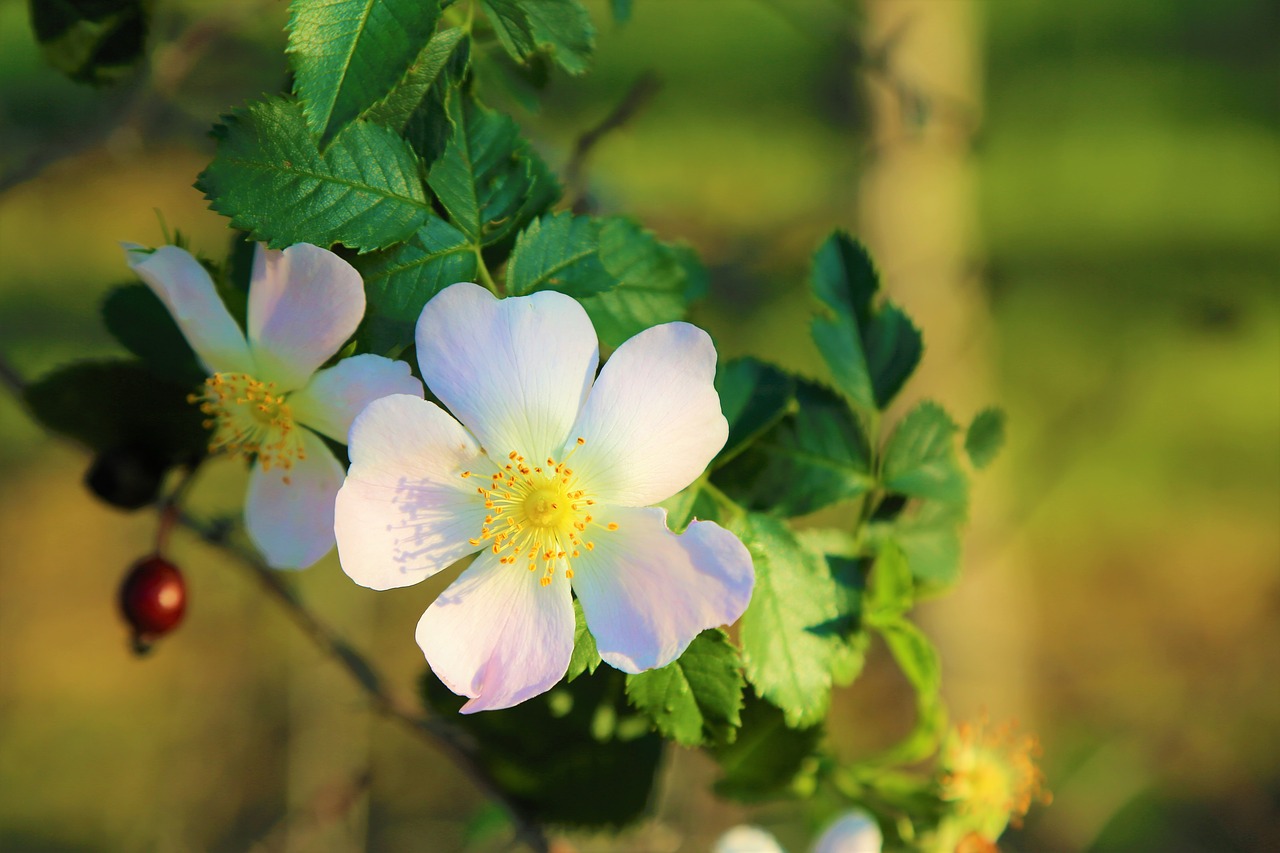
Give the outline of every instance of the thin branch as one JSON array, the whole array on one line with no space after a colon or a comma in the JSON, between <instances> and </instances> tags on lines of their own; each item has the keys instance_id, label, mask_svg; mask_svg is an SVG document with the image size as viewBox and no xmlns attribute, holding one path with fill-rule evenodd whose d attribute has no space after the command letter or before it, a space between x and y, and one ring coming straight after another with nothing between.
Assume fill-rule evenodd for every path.
<instances>
[{"instance_id":1,"label":"thin branch","mask_svg":"<svg viewBox=\"0 0 1280 853\"><path fill-rule=\"evenodd\" d=\"M608 134L622 127L644 108L663 86L660 78L653 71L645 71L632 85L613 109L597 124L580 135L575 145L574 151L564 170L564 180L567 187L575 189L575 211L582 203L584 194L579 187L586 160L596 145Z\"/></svg>"},{"instance_id":2,"label":"thin branch","mask_svg":"<svg viewBox=\"0 0 1280 853\"><path fill-rule=\"evenodd\" d=\"M366 694L374 711L445 753L479 790L502 807L515 828L517 838L539 853L549 853L549 843L544 831L523 809L511 801L488 772L475 758L475 746L466 735L441 720L420 715L406 708L383 687L383 680L376 668L344 639L309 610L282 579L280 573L267 566L253 551L230 540L228 524L198 519L184 512L179 517L179 523L196 534L205 542L221 549L231 556L255 578L263 589L283 607L287 615L318 649L337 662Z\"/></svg>"}]
</instances>

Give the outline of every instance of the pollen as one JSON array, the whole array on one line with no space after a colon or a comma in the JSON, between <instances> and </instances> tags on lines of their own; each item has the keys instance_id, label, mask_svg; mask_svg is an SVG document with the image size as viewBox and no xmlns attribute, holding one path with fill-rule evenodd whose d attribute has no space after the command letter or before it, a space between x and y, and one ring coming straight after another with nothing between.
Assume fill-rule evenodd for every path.
<instances>
[{"instance_id":1,"label":"pollen","mask_svg":"<svg viewBox=\"0 0 1280 853\"><path fill-rule=\"evenodd\" d=\"M285 395L276 392L274 383L261 381L244 373L217 373L205 380L199 392L188 396L188 402L197 405L206 418L205 426L215 430L209 448L211 453L222 453L256 460L263 470L281 469L285 472L284 482L289 483L288 473L298 461L306 458L301 435Z\"/></svg>"},{"instance_id":2,"label":"pollen","mask_svg":"<svg viewBox=\"0 0 1280 853\"><path fill-rule=\"evenodd\" d=\"M514 565L520 557L542 588L551 586L558 576L570 581L574 576L572 560L595 548L594 535L618 530L617 523L598 523L588 509L596 504L578 473L567 464L578 448L586 444L585 439L578 437L561 460L548 456L545 466L530 466L519 451L513 449L495 465L492 474L481 473L478 478L488 486L476 488L488 512L477 538L467 540L475 547L485 543L502 565ZM469 470L457 474L462 479L471 478L476 472ZM496 516L503 517L495 525Z\"/></svg>"}]
</instances>

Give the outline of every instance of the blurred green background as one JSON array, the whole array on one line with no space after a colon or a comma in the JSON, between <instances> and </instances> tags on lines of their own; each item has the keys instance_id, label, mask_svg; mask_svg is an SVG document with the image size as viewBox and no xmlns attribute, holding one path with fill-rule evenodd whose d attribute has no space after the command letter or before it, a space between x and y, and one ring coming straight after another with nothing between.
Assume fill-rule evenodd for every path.
<instances>
[{"instance_id":1,"label":"blurred green background","mask_svg":"<svg viewBox=\"0 0 1280 853\"><path fill-rule=\"evenodd\" d=\"M992 401L1010 413L1010 447L980 480L965 577L955 593L922 607L923 626L940 644L955 716L1015 717L1040 736L1054 806L1038 809L1001 846L1020 851L1259 851L1280 849L1280 59L1280 7L1270 0L932 1L964 7L975 26L943 35L973 59L974 78L934 91L893 54L912 34L873 42L875 13L835 0L635 0L633 21L620 28L595 4L600 31L597 69L584 79L554 78L539 113L524 112L490 75L481 81L493 100L511 108L554 168L646 70L661 77L661 91L590 154L584 180L593 205L635 214L662 235L695 244L712 270L711 296L693 315L716 336L725 357L751 352L818 376L821 365L805 336L807 256L834 224L871 236L889 227L870 214L896 193L955 198L960 222L893 222L887 239L928 244L933 233L962 232L960 284L943 294L905 262L884 263L886 287L922 321L927 346L923 376L907 393L935 395L963 421ZM156 519L96 504L79 483L88 459L76 448L42 435L9 395L0 411L0 851L387 850L491 849L482 800L442 756L365 711L360 694L303 640L247 574L180 533L171 552L188 574L191 604L185 625L144 661L129 655L114 592L128 565L152 546ZM128 277L117 241L161 242L157 210L206 254L221 254L230 234L190 185L213 151L204 133L219 113L282 84L285 3L160 1L152 37L155 91L78 88L41 63L20 0L0 0L0 181L47 153L67 155L0 195L0 352L29 378L71 359L116 352L96 315L103 294ZM442 583L378 595L350 584L332 557L295 578L304 598L379 663L406 698L421 666L412 626ZM652 821L615 843L630 850L705 850L725 827L745 819L769 825L796 852L814 831L795 807L748 809L717 802L705 791L716 771L698 755L677 752L665 766ZM909 698L879 649L865 677L838 697L831 739L851 759L908 727ZM867 179L901 147L951 135L961 177L955 186L918 180L878 187L880 202L868 203ZM209 512L235 509L244 474L224 464L202 475L194 502ZM896 140L879 128L886 95L902 109ZM613 849L614 841L574 837L578 849Z\"/></svg>"}]
</instances>

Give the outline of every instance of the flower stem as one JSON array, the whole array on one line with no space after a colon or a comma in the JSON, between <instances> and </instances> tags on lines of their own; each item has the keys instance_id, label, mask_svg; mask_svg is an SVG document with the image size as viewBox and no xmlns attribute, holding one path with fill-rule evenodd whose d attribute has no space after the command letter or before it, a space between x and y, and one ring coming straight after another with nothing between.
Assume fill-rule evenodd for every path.
<instances>
[{"instance_id":1,"label":"flower stem","mask_svg":"<svg viewBox=\"0 0 1280 853\"><path fill-rule=\"evenodd\" d=\"M485 263L480 245L475 245L474 250L477 262L477 273L481 283L491 292L496 296L501 297L502 295Z\"/></svg>"}]
</instances>

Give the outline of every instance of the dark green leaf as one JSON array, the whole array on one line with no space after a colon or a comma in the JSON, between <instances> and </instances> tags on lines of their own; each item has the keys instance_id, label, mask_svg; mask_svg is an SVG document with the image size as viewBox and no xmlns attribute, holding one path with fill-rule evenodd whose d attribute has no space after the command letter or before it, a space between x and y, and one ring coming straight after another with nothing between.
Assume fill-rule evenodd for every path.
<instances>
[{"instance_id":1,"label":"dark green leaf","mask_svg":"<svg viewBox=\"0 0 1280 853\"><path fill-rule=\"evenodd\" d=\"M942 407L931 401L923 401L908 413L896 426L885 447L882 468L882 480L886 490L902 495L934 499L956 505L964 505L967 501L967 479L958 462L954 439L957 427Z\"/></svg>"},{"instance_id":2,"label":"dark green leaf","mask_svg":"<svg viewBox=\"0 0 1280 853\"><path fill-rule=\"evenodd\" d=\"M760 695L782 709L790 726L803 727L823 720L829 701L833 669L842 651L845 636L853 629L854 616L843 609L844 604L825 557L803 547L786 523L770 516L749 514L734 528L752 555L756 578L752 600L741 621L740 635L745 673Z\"/></svg>"},{"instance_id":3,"label":"dark green leaf","mask_svg":"<svg viewBox=\"0 0 1280 853\"><path fill-rule=\"evenodd\" d=\"M124 77L143 55L150 22L152 0L30 0L31 23L37 40L47 61L75 81L97 85L113 83Z\"/></svg>"},{"instance_id":4,"label":"dark green leaf","mask_svg":"<svg viewBox=\"0 0 1280 853\"><path fill-rule=\"evenodd\" d=\"M796 382L794 378L773 365L751 358L739 358L721 366L715 378L715 386L720 398L722 411L729 425L729 438L717 458L725 459L733 456L796 408Z\"/></svg>"},{"instance_id":5,"label":"dark green leaf","mask_svg":"<svg viewBox=\"0 0 1280 853\"><path fill-rule=\"evenodd\" d=\"M788 415L734 459L713 473L712 481L743 506L786 516L802 515L864 494L874 482L869 469L867 441L858 422L841 399L823 386L800 380L795 387L796 412Z\"/></svg>"},{"instance_id":6,"label":"dark green leaf","mask_svg":"<svg viewBox=\"0 0 1280 853\"><path fill-rule=\"evenodd\" d=\"M543 163L520 137L518 127L512 119L485 108L456 89L448 98L447 109L453 132L442 154L432 165L428 178L429 185L449 214L451 221L477 245L488 245L500 241L546 210L559 196L560 188Z\"/></svg>"},{"instance_id":7,"label":"dark green leaf","mask_svg":"<svg viewBox=\"0 0 1280 853\"><path fill-rule=\"evenodd\" d=\"M582 675L569 684L564 683L511 709L467 715L456 714L464 700L454 695L429 672L423 679L424 694L429 707L473 738L478 746L477 759L507 795L533 818L543 823L582 826L621 826L641 816L652 791L663 742L657 734L647 733L647 721L626 706L623 674L609 667L603 667L593 675Z\"/></svg>"},{"instance_id":8,"label":"dark green leaf","mask_svg":"<svg viewBox=\"0 0 1280 853\"><path fill-rule=\"evenodd\" d=\"M474 280L478 262L473 248L466 236L445 221L433 216L409 241L395 248L358 257L353 262L365 281L367 300L365 315L357 335L362 350L384 355L396 355L414 341L416 324L427 301L445 287L457 282Z\"/></svg>"},{"instance_id":9,"label":"dark green leaf","mask_svg":"<svg viewBox=\"0 0 1280 853\"><path fill-rule=\"evenodd\" d=\"M518 237L507 267L506 282L510 295L524 295L541 290L555 290L580 299L610 289L616 282L605 269L599 257L599 222L589 217L563 212L544 217L531 223Z\"/></svg>"},{"instance_id":10,"label":"dark green leaf","mask_svg":"<svg viewBox=\"0 0 1280 853\"><path fill-rule=\"evenodd\" d=\"M626 692L633 705L648 715L663 736L686 746L733 742L740 721L744 683L738 652L722 629L709 629L696 637L680 658L665 667L627 676Z\"/></svg>"},{"instance_id":11,"label":"dark green leaf","mask_svg":"<svg viewBox=\"0 0 1280 853\"><path fill-rule=\"evenodd\" d=\"M386 95L399 83L431 38L440 14L439 0L292 0L287 51L295 74L295 88L302 101L308 126L325 147L341 129Z\"/></svg>"},{"instance_id":12,"label":"dark green leaf","mask_svg":"<svg viewBox=\"0 0 1280 853\"><path fill-rule=\"evenodd\" d=\"M833 376L837 388L857 409L870 410L887 406L917 366L923 350L920 333L902 311L888 302L878 309L872 304L879 288L879 276L864 246L840 231L828 239L815 255L811 283L812 291L827 311L813 321L813 337Z\"/></svg>"},{"instance_id":13,"label":"dark green leaf","mask_svg":"<svg viewBox=\"0 0 1280 853\"><path fill-rule=\"evenodd\" d=\"M686 264L688 259L678 249L662 244L648 231L628 219L612 218L601 221L599 236L600 260L606 270L618 283L610 290L581 300L592 320L600 339L608 346L616 347L632 336L649 327L683 318L688 303L690 282Z\"/></svg>"},{"instance_id":14,"label":"dark green leaf","mask_svg":"<svg viewBox=\"0 0 1280 853\"><path fill-rule=\"evenodd\" d=\"M714 787L720 795L746 801L756 801L784 794L812 761L824 734L821 724L799 729L788 727L782 711L748 690L745 699L738 736L732 744L720 744L710 750L722 768L723 776Z\"/></svg>"},{"instance_id":15,"label":"dark green leaf","mask_svg":"<svg viewBox=\"0 0 1280 853\"><path fill-rule=\"evenodd\" d=\"M103 302L102 313L106 328L124 348L141 359L157 375L185 387L193 387L201 382L205 373L168 310L160 300L145 284L129 284L114 289Z\"/></svg>"},{"instance_id":16,"label":"dark green leaf","mask_svg":"<svg viewBox=\"0 0 1280 853\"><path fill-rule=\"evenodd\" d=\"M158 377L140 362L128 360L79 362L50 373L26 388L25 399L37 420L47 428L76 440L98 452L131 447L144 447L170 465L202 456L208 446L209 436L198 408L187 402L187 395L194 389Z\"/></svg>"},{"instance_id":17,"label":"dark green leaf","mask_svg":"<svg viewBox=\"0 0 1280 853\"><path fill-rule=\"evenodd\" d=\"M575 614L575 641L572 655L566 675L566 680L571 682L584 673L593 674L602 662L594 639L587 626L584 613L580 602L575 598L573 603Z\"/></svg>"},{"instance_id":18,"label":"dark green leaf","mask_svg":"<svg viewBox=\"0 0 1280 853\"><path fill-rule=\"evenodd\" d=\"M418 175L418 164L407 143L387 128L358 120L345 128L322 155L309 135L300 104L287 98L271 98L235 112L213 131L219 143L215 158L196 183L217 211L231 218L232 225L249 231L253 239L265 242L272 248L283 248L300 241L322 246L341 243L363 252L405 241L432 213Z\"/></svg>"},{"instance_id":19,"label":"dark green leaf","mask_svg":"<svg viewBox=\"0 0 1280 853\"><path fill-rule=\"evenodd\" d=\"M502 45L513 58L523 62L528 61L535 53L544 52L570 74L582 74L587 70L594 47L595 30L586 8L577 0L482 0L482 4Z\"/></svg>"},{"instance_id":20,"label":"dark green leaf","mask_svg":"<svg viewBox=\"0 0 1280 853\"><path fill-rule=\"evenodd\" d=\"M441 31L431 38L400 81L384 99L372 105L360 117L404 134L415 113L424 106L424 101L437 87L437 81L460 79L468 61L470 41L464 28L454 27ZM443 99L436 106L443 115Z\"/></svg>"},{"instance_id":21,"label":"dark green leaf","mask_svg":"<svg viewBox=\"0 0 1280 853\"><path fill-rule=\"evenodd\" d=\"M1004 412L1000 408L993 407L981 411L971 423L967 431L965 441L965 449L975 468L985 468L997 455L1005 440L1006 420Z\"/></svg>"}]
</instances>

